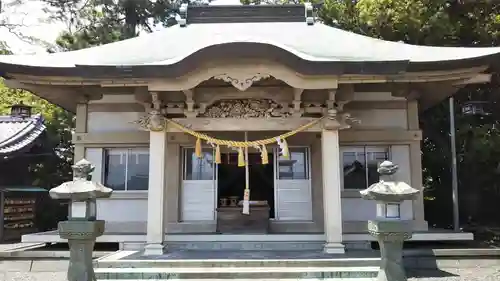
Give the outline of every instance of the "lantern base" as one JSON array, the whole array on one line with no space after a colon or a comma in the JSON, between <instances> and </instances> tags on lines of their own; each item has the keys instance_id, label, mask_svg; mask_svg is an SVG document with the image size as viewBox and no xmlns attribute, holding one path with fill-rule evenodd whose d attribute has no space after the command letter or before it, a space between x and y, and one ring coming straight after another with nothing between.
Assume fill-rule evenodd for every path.
<instances>
[{"instance_id":1,"label":"lantern base","mask_svg":"<svg viewBox=\"0 0 500 281\"><path fill-rule=\"evenodd\" d=\"M58 227L60 237L64 239L82 240L95 239L100 236L104 233L105 225L105 221L101 220L92 221L82 220L70 220L66 221L59 222Z\"/></svg>"},{"instance_id":2,"label":"lantern base","mask_svg":"<svg viewBox=\"0 0 500 281\"><path fill-rule=\"evenodd\" d=\"M410 239L412 235L411 232L411 225L409 222L397 220L398 221L378 221L374 220L368 222L368 232L375 237L379 244L381 255L381 264L377 279L379 281L406 281L407 279L405 272L402 255L403 245L404 241Z\"/></svg>"},{"instance_id":3,"label":"lantern base","mask_svg":"<svg viewBox=\"0 0 500 281\"><path fill-rule=\"evenodd\" d=\"M68 220L59 223L59 233L61 238L68 239L68 242L70 250L70 258L67 276L67 281L95 281L96 279L92 263L93 251L96 239L96 238L104 233L105 221L99 221Z\"/></svg>"}]
</instances>

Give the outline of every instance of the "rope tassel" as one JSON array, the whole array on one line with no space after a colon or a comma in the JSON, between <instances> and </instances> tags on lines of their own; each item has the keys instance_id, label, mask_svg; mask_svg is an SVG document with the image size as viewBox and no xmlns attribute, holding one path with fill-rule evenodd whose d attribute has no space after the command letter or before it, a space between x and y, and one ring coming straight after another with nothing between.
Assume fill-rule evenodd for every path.
<instances>
[{"instance_id":1,"label":"rope tassel","mask_svg":"<svg viewBox=\"0 0 500 281\"><path fill-rule=\"evenodd\" d=\"M240 147L238 150L238 167L244 167L245 165L245 158L244 153L242 148Z\"/></svg>"},{"instance_id":2,"label":"rope tassel","mask_svg":"<svg viewBox=\"0 0 500 281\"><path fill-rule=\"evenodd\" d=\"M267 149L265 145L262 145L261 150L261 154L262 164L265 165L269 163L268 154Z\"/></svg>"},{"instance_id":3,"label":"rope tassel","mask_svg":"<svg viewBox=\"0 0 500 281\"><path fill-rule=\"evenodd\" d=\"M249 215L249 211L250 211L249 207L250 191L249 187L247 186L244 191L244 193L243 208L242 213L246 215Z\"/></svg>"},{"instance_id":4,"label":"rope tassel","mask_svg":"<svg viewBox=\"0 0 500 281\"><path fill-rule=\"evenodd\" d=\"M222 163L221 158L220 146L218 144L215 149L215 162L216 164L220 164Z\"/></svg>"},{"instance_id":5,"label":"rope tassel","mask_svg":"<svg viewBox=\"0 0 500 281\"><path fill-rule=\"evenodd\" d=\"M200 140L200 138L197 138L195 149L195 155L199 158L203 157L202 156L201 138Z\"/></svg>"},{"instance_id":6,"label":"rope tassel","mask_svg":"<svg viewBox=\"0 0 500 281\"><path fill-rule=\"evenodd\" d=\"M288 159L290 156L289 149L286 139L283 139L282 144L283 142L283 147L282 154L284 158Z\"/></svg>"},{"instance_id":7,"label":"rope tassel","mask_svg":"<svg viewBox=\"0 0 500 281\"><path fill-rule=\"evenodd\" d=\"M286 141L286 139L282 138L284 139L277 137L279 138L276 138L277 143L279 146L281 154L285 159L288 159L289 157L289 150L288 145Z\"/></svg>"}]
</instances>

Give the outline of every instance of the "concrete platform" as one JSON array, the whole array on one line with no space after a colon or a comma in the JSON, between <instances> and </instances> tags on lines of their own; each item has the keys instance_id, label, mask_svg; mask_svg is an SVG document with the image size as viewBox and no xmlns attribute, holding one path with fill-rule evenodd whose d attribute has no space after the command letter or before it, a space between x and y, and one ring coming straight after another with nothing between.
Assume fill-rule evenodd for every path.
<instances>
[{"instance_id":1,"label":"concrete platform","mask_svg":"<svg viewBox=\"0 0 500 281\"><path fill-rule=\"evenodd\" d=\"M324 234L318 233L316 234L313 233L309 234L245 234L241 235L235 234L167 234L165 238L169 242L245 242L249 241L260 242L295 241L321 242L325 241ZM428 231L414 233L411 241L470 241L474 239L473 234L462 232L459 233L445 230L436 229L432 229ZM137 243L141 244L145 242L146 237L145 233L109 233L97 238L97 243ZM24 235L22 237L22 242L31 243L60 243L65 241L59 237L56 231L50 231ZM373 241L375 240L369 233L343 233L343 242L360 242Z\"/></svg>"}]
</instances>

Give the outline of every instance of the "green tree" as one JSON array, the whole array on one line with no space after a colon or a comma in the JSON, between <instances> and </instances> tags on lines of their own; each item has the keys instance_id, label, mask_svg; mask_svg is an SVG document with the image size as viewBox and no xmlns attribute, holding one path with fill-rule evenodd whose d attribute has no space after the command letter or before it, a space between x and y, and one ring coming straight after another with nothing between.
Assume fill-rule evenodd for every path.
<instances>
[{"instance_id":1,"label":"green tree","mask_svg":"<svg viewBox=\"0 0 500 281\"><path fill-rule=\"evenodd\" d=\"M175 16L178 12L179 7L184 1L179 0L175 1L159 0L88 0L84 1L80 0L41 0L50 4L56 11L53 17L68 23L68 30L64 31L58 39L56 44L63 50L75 50L108 43L134 37L138 35L140 31L147 32L153 32L157 26L167 27L176 24ZM205 3L201 0L195 0L190 3Z\"/></svg>"}]
</instances>

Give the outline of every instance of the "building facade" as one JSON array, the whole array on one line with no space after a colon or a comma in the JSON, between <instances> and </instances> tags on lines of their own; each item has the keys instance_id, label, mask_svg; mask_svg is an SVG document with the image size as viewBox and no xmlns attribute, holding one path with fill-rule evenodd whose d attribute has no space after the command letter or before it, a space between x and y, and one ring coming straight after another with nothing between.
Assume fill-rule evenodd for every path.
<instances>
[{"instance_id":1,"label":"building facade","mask_svg":"<svg viewBox=\"0 0 500 281\"><path fill-rule=\"evenodd\" d=\"M469 83L489 82L488 68L499 56L500 48L460 48L415 46L397 42L388 42L351 33L315 22L312 5L306 4L285 6L228 6L182 7L178 25L161 31L116 43L78 51L35 56L0 56L0 72L9 87L25 89L77 113L74 141L76 159L85 158L97 166L92 178L114 189L112 197L98 201L98 215L107 222L107 234L99 240L143 245L150 254L161 253L167 244L198 242L232 242L255 241L274 243L290 241L322 243L326 252L343 253L346 241L367 241L366 221L375 217L375 203L360 199L359 191L378 181L377 164L388 158L401 167L397 177L418 189L423 189L420 144L422 138L418 119L419 111L435 104ZM241 207L246 185L250 191L250 216L260 203L266 205L270 211L262 213L268 222L264 231L241 228L236 232L220 231L222 207ZM428 232L421 196L417 201L404 203L401 208L401 219L412 221L416 232ZM202 141L197 133L221 140L239 141L274 140L272 144L249 146L244 157L248 169L240 167L241 153L239 147ZM30 241L56 241L55 233L26 237ZM291 136L282 137L288 132L296 132Z\"/></svg>"}]
</instances>

